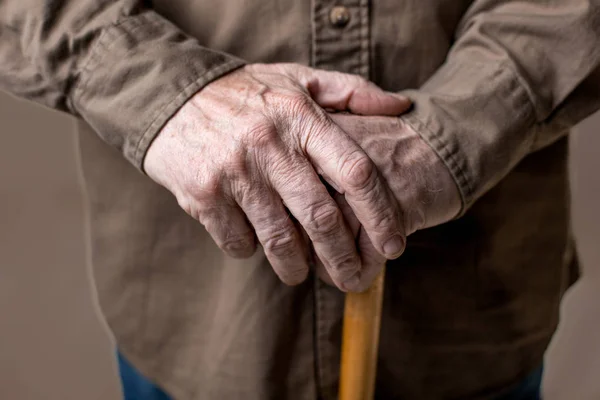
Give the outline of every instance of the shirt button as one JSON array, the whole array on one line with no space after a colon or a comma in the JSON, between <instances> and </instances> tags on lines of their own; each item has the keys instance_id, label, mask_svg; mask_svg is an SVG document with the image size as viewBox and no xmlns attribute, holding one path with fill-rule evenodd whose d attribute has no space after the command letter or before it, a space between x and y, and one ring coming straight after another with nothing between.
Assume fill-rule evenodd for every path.
<instances>
[{"instance_id":1,"label":"shirt button","mask_svg":"<svg viewBox=\"0 0 600 400\"><path fill-rule=\"evenodd\" d=\"M336 6L331 9L329 17L330 18L330 22L334 27L339 28L343 28L349 23L350 19L350 12L346 7L342 6Z\"/></svg>"}]
</instances>

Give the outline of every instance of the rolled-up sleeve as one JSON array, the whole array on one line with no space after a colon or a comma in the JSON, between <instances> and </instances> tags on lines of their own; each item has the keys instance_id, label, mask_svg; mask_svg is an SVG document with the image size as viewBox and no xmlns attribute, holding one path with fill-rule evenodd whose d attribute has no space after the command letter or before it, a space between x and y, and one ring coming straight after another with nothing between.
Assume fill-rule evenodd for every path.
<instances>
[{"instance_id":1,"label":"rolled-up sleeve","mask_svg":"<svg viewBox=\"0 0 600 400\"><path fill-rule=\"evenodd\" d=\"M436 151L450 170L461 192L463 199L463 212L478 198L497 183L526 155L558 139L572 126L600 107L600 3L596 0L513 1L477 0L467 12L458 29L455 42L445 62L420 89L405 91L415 102L414 110L405 117L406 122L415 128Z\"/></svg>"},{"instance_id":2,"label":"rolled-up sleeve","mask_svg":"<svg viewBox=\"0 0 600 400\"><path fill-rule=\"evenodd\" d=\"M0 2L0 89L47 106L71 113L86 120L106 142L120 150L131 163L141 169L146 150L159 130L187 99L209 82L243 65L243 61L232 56L206 48L154 11L143 6L148 2L140 0L5 0Z\"/></svg>"}]
</instances>

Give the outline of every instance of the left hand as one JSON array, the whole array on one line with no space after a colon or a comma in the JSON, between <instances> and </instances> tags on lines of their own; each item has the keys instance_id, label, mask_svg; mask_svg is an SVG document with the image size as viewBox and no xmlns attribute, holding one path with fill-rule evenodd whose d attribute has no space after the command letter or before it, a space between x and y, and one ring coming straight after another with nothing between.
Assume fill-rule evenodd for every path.
<instances>
[{"instance_id":1,"label":"left hand","mask_svg":"<svg viewBox=\"0 0 600 400\"><path fill-rule=\"evenodd\" d=\"M272 267L283 282L292 285L304 282L309 270L306 247L300 236L300 227L305 230L337 286L342 289L354 289L362 268L354 239L339 208L320 180L319 175L343 190L356 215L380 252L390 259L397 257L403 246L396 202L368 155L331 120L323 108L346 110L363 114L397 115L405 111L411 103L408 99L386 92L358 76L314 69L295 64L251 64L216 79L194 95L165 125L150 146L144 160L144 168L148 176L172 192L183 209L204 225L219 246L232 256L244 258L254 253L258 238ZM289 215L299 222L296 227Z\"/></svg>"},{"instance_id":2,"label":"left hand","mask_svg":"<svg viewBox=\"0 0 600 400\"><path fill-rule=\"evenodd\" d=\"M461 197L453 178L444 163L422 137L399 117L370 117L341 113L330 115L334 122L344 130L367 154L378 168L398 202L401 211L400 224L403 228L403 237L406 244L406 237L416 231L444 223L454 218L461 209ZM335 198L356 239L363 265L358 292L367 289L387 261L374 248L342 194L337 193ZM316 258L317 264L317 274L327 282L331 281L321 264Z\"/></svg>"}]
</instances>

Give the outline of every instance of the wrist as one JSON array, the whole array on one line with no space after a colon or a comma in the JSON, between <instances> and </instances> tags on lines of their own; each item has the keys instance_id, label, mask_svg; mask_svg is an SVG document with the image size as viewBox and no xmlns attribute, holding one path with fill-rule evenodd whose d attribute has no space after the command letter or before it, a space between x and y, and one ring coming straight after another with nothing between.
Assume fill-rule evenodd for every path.
<instances>
[{"instance_id":1,"label":"wrist","mask_svg":"<svg viewBox=\"0 0 600 400\"><path fill-rule=\"evenodd\" d=\"M461 211L461 199L458 187L448 168L443 161L431 147L410 125L404 124L404 129L410 131L409 135L411 144L406 143L410 149L410 155L402 154L403 160L399 161L398 173L404 175L402 180L407 182L406 186L395 191L405 211L405 219L407 234L411 234L418 230L435 226L453 220Z\"/></svg>"}]
</instances>

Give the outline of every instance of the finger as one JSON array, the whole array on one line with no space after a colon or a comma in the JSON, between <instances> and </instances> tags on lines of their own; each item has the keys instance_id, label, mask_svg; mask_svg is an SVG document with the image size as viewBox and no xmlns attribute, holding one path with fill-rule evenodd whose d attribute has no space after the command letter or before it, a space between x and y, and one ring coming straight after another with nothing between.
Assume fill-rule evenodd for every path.
<instances>
[{"instance_id":1,"label":"finger","mask_svg":"<svg viewBox=\"0 0 600 400\"><path fill-rule=\"evenodd\" d=\"M360 223L354 214L352 210L346 201L344 195L341 194L332 189L329 185L325 184L330 194L340 209L350 230L353 237L357 238L360 228ZM315 262L316 273L319 278L329 285L335 286L333 280L329 274L325 265L319 257L315 257L314 264ZM358 248L359 256L360 258L360 248ZM362 262L361 267L362 269Z\"/></svg>"},{"instance_id":2,"label":"finger","mask_svg":"<svg viewBox=\"0 0 600 400\"><path fill-rule=\"evenodd\" d=\"M379 174L375 165L362 149L326 116L320 120L322 127L305 127L305 140L302 146L309 159L321 174L341 193L345 194L346 199L377 250L381 254L390 259L396 258L404 251L404 240L401 214L398 204L383 178Z\"/></svg>"},{"instance_id":3,"label":"finger","mask_svg":"<svg viewBox=\"0 0 600 400\"><path fill-rule=\"evenodd\" d=\"M358 237L358 241L359 252L361 259L362 267L359 279L359 282L353 290L353 291L360 292L367 290L371 285L380 272L385 266L387 259L376 250L366 232L361 227Z\"/></svg>"},{"instance_id":4,"label":"finger","mask_svg":"<svg viewBox=\"0 0 600 400\"><path fill-rule=\"evenodd\" d=\"M333 280L329 274L324 264L319 257L315 255L314 260L315 269L317 277L323 281L324 282L331 286L336 286L335 282Z\"/></svg>"},{"instance_id":5,"label":"finger","mask_svg":"<svg viewBox=\"0 0 600 400\"><path fill-rule=\"evenodd\" d=\"M384 268L387 260L376 251L369 239L361 228L358 241L359 245L359 252L361 260L361 270L359 274L359 282L352 288L348 291L357 292L362 292L370 287L382 268ZM326 283L330 285L335 285L324 262L319 258L317 256L314 262L317 276Z\"/></svg>"},{"instance_id":6,"label":"finger","mask_svg":"<svg viewBox=\"0 0 600 400\"><path fill-rule=\"evenodd\" d=\"M307 251L300 234L278 196L272 190L265 186L257 185L238 201L255 230L256 235L264 250L266 256L275 272L282 281L289 285L296 285L302 283L306 278L309 272Z\"/></svg>"},{"instance_id":7,"label":"finger","mask_svg":"<svg viewBox=\"0 0 600 400\"><path fill-rule=\"evenodd\" d=\"M312 167L303 157L289 157L281 162L271 164L275 167L269 171L269 180L287 207L298 221L310 239L318 257L325 262L328 272L336 286L342 290L351 290L358 282L356 276L360 269L360 263L353 237L344 220L341 212L329 194Z\"/></svg>"},{"instance_id":8,"label":"finger","mask_svg":"<svg viewBox=\"0 0 600 400\"><path fill-rule=\"evenodd\" d=\"M370 287L373 281L384 266L386 262L386 258L379 254L372 244L368 236L361 226L353 211L343 195L336 193L334 198L350 227L358 245L359 254L361 259L361 269L359 277L359 284L352 290L359 292L363 291Z\"/></svg>"},{"instance_id":9,"label":"finger","mask_svg":"<svg viewBox=\"0 0 600 400\"><path fill-rule=\"evenodd\" d=\"M253 255L256 249L256 243L254 231L248 222L240 208L234 203L232 204L222 204L206 211L198 218L220 249L230 256L236 258L247 258Z\"/></svg>"},{"instance_id":10,"label":"finger","mask_svg":"<svg viewBox=\"0 0 600 400\"><path fill-rule=\"evenodd\" d=\"M333 195L334 200L340 209L352 233L353 237L358 238L359 233L361 228L360 221L356 217L352 209L348 203L344 195L336 191Z\"/></svg>"},{"instance_id":11,"label":"finger","mask_svg":"<svg viewBox=\"0 0 600 400\"><path fill-rule=\"evenodd\" d=\"M386 92L373 83L359 76L331 71L320 70L305 67L297 69L297 78L308 91L315 102L324 108L328 108L340 111L349 111L355 114L397 116L407 111L411 107L412 101L404 96L394 93Z\"/></svg>"},{"instance_id":12,"label":"finger","mask_svg":"<svg viewBox=\"0 0 600 400\"><path fill-rule=\"evenodd\" d=\"M397 116L402 114L409 110L412 105L412 101L408 98L402 95L385 92L374 84L370 82L367 86L358 88L350 94L348 99L347 110L355 114L370 115Z\"/></svg>"}]
</instances>

